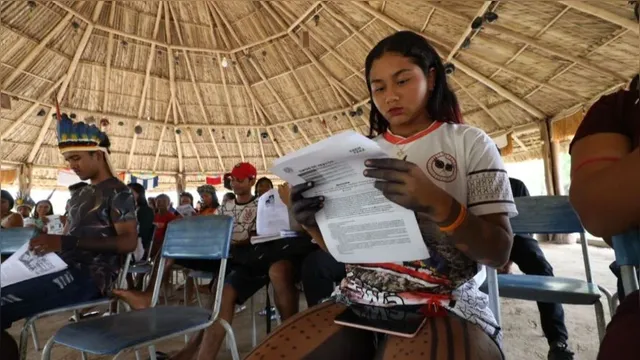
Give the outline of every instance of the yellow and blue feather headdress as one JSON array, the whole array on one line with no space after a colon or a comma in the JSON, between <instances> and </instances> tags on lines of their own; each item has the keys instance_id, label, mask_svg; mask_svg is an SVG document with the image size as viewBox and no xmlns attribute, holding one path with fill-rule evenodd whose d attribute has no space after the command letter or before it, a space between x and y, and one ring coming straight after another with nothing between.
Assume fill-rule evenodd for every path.
<instances>
[{"instance_id":1,"label":"yellow and blue feather headdress","mask_svg":"<svg viewBox=\"0 0 640 360\"><path fill-rule=\"evenodd\" d=\"M58 118L57 128L58 144L61 153L72 151L88 151L107 150L100 147L101 142L106 139L106 134L100 130L97 126L87 124L83 122L75 122L66 115L68 114L60 114Z\"/></svg>"}]
</instances>

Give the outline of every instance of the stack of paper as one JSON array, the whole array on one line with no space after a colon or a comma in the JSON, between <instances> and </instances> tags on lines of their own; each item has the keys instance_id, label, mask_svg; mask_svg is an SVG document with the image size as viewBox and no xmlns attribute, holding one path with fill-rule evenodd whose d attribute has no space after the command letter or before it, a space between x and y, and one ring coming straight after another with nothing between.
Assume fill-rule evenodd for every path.
<instances>
[{"instance_id":1,"label":"stack of paper","mask_svg":"<svg viewBox=\"0 0 640 360\"><path fill-rule=\"evenodd\" d=\"M256 244L268 242L282 239L287 238L291 238L296 237L300 235L300 233L294 231L284 230L278 234L268 235L256 236L252 236L250 240L252 244Z\"/></svg>"},{"instance_id":2,"label":"stack of paper","mask_svg":"<svg viewBox=\"0 0 640 360\"><path fill-rule=\"evenodd\" d=\"M429 254L420 232L414 212L398 205L385 198L381 191L374 187L374 180L363 176L365 159L387 158L391 157L381 149L377 143L353 131L347 131L314 144L276 160L271 171L294 186L306 182L314 182L315 187L303 194L310 197L317 196L325 196L324 206L315 216L327 248L336 260L346 263L370 263L420 260L429 258Z\"/></svg>"},{"instance_id":3,"label":"stack of paper","mask_svg":"<svg viewBox=\"0 0 640 360\"><path fill-rule=\"evenodd\" d=\"M29 250L29 243L26 243L0 265L0 282L2 288L20 282L41 276L50 274L67 269L67 265L56 253L49 253L43 256L37 256Z\"/></svg>"}]
</instances>

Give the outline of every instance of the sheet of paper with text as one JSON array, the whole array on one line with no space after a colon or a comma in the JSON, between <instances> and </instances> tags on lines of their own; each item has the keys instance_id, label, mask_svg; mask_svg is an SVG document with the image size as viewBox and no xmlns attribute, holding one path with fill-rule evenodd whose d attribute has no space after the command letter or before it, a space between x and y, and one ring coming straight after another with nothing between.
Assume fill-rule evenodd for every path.
<instances>
[{"instance_id":1,"label":"sheet of paper with text","mask_svg":"<svg viewBox=\"0 0 640 360\"><path fill-rule=\"evenodd\" d=\"M353 131L347 131L314 144L276 160L271 171L294 186L311 180L316 186L303 195L308 196L325 196L324 208L317 213L316 220L328 249L336 260L346 263L365 263L410 261L429 258L429 254L420 232L414 212L398 205L385 198L381 191L375 188L373 179L366 178L363 174L365 160L375 158L386 158L390 157L373 141Z\"/></svg>"}]
</instances>

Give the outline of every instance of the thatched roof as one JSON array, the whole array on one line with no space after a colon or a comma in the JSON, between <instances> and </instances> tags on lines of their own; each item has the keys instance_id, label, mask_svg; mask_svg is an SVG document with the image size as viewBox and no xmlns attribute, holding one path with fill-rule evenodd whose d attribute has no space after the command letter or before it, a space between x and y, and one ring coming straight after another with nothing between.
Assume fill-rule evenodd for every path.
<instances>
[{"instance_id":1,"label":"thatched roof","mask_svg":"<svg viewBox=\"0 0 640 360\"><path fill-rule=\"evenodd\" d=\"M346 129L368 130L368 95L363 74L364 58L373 44L398 29L411 29L423 33L457 69L449 79L460 99L466 122L497 135L515 131L514 155L526 155L540 147L540 137L534 122L579 111L603 94L620 88L638 71L638 27L627 1L488 1L456 0L426 2L408 1L332 2L290 1L4 1L0 3L0 81L2 92L12 97L11 109L1 111L2 164L33 163L36 186L55 185L55 168L65 166L57 149L52 106L57 94L64 112L76 114L76 119L108 119L115 167L123 170L158 173L166 187L175 182L175 173L185 173L189 182L202 181L204 174L221 174L241 160L250 161L264 174L276 157ZM485 21L480 32L471 29L473 19L490 11L500 16L493 24ZM134 130L138 124L143 131L138 135Z\"/></svg>"}]
</instances>

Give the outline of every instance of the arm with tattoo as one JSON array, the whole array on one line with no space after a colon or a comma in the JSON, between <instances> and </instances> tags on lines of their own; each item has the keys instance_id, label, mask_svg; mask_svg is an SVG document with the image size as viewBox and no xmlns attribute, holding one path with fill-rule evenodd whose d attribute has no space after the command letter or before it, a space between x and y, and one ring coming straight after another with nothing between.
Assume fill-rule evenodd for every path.
<instances>
[{"instance_id":1,"label":"arm with tattoo","mask_svg":"<svg viewBox=\"0 0 640 360\"><path fill-rule=\"evenodd\" d=\"M470 258L475 260L482 264L497 268L504 266L508 261L513 241L513 237L509 221L506 214L495 214L479 216L467 212L460 225L454 230L450 232L445 232L457 248ZM438 223L441 228L446 228L455 222L463 210L460 203L452 199L450 212L446 220Z\"/></svg>"}]
</instances>

